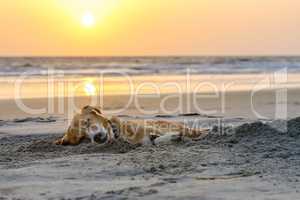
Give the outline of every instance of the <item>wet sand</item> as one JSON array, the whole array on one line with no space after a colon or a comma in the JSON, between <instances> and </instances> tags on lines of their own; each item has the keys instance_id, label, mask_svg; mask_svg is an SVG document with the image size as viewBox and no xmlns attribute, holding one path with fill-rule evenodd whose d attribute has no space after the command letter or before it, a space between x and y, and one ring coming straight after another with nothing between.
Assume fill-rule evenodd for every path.
<instances>
[{"instance_id":1,"label":"wet sand","mask_svg":"<svg viewBox=\"0 0 300 200\"><path fill-rule=\"evenodd\" d=\"M197 96L195 102L193 94L162 94L159 96L148 96L110 95L104 96L99 103L106 115L134 115L145 116L168 115L179 115L183 113L200 113L217 116L232 117L240 117L252 119L266 118L273 119L281 115L281 106L286 107L287 111L287 118L294 118L300 115L300 89L287 89L287 99L282 101L276 100L276 91L272 90L262 91L257 93L251 97L251 91L229 92L225 93L224 97L218 96L217 97L212 94L207 94L211 97L203 96ZM29 114L18 106L14 100L0 100L0 105L1 109L0 116L0 120L5 120L9 119L13 121L17 118L32 117L57 117L65 119L70 119L76 111L80 110L83 106L92 104L91 98L86 96L76 96L69 103L69 98L50 99L46 98L30 98L22 99L22 103L26 106L32 109L46 109L40 114ZM48 102L53 102L53 111L49 112ZM163 104L161 103L166 97L167 99ZM60 104L63 108L59 111ZM130 101L131 97L134 100Z\"/></svg>"},{"instance_id":2,"label":"wet sand","mask_svg":"<svg viewBox=\"0 0 300 200\"><path fill-rule=\"evenodd\" d=\"M2 89L0 92L0 119L3 120L27 117L35 117L62 116L67 119L72 118L73 114L71 111L82 107L89 104L100 105L105 112L117 115L146 115L192 113L205 113L211 115L231 117L260 118L262 117L274 119L276 116L276 105L287 105L288 118L299 116L300 110L300 81L300 74L270 74L256 74L188 75L156 75L121 77L85 77L48 77L26 77L24 80L19 77L1 77L0 82ZM24 107L34 109L45 109L37 114L30 113ZM287 92L287 100L284 99L285 92ZM20 104L24 104L23 108Z\"/></svg>"},{"instance_id":3,"label":"wet sand","mask_svg":"<svg viewBox=\"0 0 300 200\"><path fill-rule=\"evenodd\" d=\"M85 143L78 146L56 146L52 142L63 134L49 134L20 136L2 135L0 142L0 196L4 199L16 198L21 199L183 199L295 199L299 198L300 184L300 117L287 122L288 131L282 132L274 128L281 126L282 121L245 123L235 127L223 127L222 132L215 126L207 137L200 141L180 141L158 146L133 146L123 141L118 142L109 146L102 146Z\"/></svg>"}]
</instances>

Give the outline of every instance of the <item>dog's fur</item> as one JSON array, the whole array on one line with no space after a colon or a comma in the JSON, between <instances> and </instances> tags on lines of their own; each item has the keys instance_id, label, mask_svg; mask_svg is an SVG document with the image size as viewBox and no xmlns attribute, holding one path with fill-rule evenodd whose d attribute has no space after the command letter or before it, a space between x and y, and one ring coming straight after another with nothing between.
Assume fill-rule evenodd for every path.
<instances>
[{"instance_id":1,"label":"dog's fur","mask_svg":"<svg viewBox=\"0 0 300 200\"><path fill-rule=\"evenodd\" d=\"M136 120L126 121L122 121L117 117L108 118L104 116L99 108L90 106L87 106L82 109L81 113L75 115L67 131L62 138L54 142L59 145L78 145L85 139L87 139L94 143L94 142L102 144L111 143L117 139L122 138L126 141L132 144L154 144L175 139L189 138L194 140L202 138L207 135L209 130L202 130L189 128L182 123L163 121L140 121Z\"/></svg>"}]
</instances>

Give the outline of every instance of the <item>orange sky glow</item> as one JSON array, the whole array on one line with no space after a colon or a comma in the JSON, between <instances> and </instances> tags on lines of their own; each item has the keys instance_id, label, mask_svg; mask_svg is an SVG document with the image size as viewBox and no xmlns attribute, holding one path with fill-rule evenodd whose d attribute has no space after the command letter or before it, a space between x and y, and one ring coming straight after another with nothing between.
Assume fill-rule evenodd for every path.
<instances>
[{"instance_id":1,"label":"orange sky glow","mask_svg":"<svg viewBox=\"0 0 300 200\"><path fill-rule=\"evenodd\" d=\"M300 0L294 0L25 0L0 0L0 56L119 56L142 55L293 55L300 54L300 42L299 38L300 32Z\"/></svg>"}]
</instances>

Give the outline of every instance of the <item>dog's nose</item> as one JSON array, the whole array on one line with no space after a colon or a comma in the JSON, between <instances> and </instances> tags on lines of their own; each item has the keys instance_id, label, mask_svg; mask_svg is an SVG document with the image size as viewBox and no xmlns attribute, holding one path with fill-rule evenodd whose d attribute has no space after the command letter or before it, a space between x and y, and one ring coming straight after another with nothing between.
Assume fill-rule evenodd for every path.
<instances>
[{"instance_id":1,"label":"dog's nose","mask_svg":"<svg viewBox=\"0 0 300 200\"><path fill-rule=\"evenodd\" d=\"M107 136L106 134L99 133L94 136L94 141L97 143L102 144L106 142L107 142L108 137Z\"/></svg>"}]
</instances>

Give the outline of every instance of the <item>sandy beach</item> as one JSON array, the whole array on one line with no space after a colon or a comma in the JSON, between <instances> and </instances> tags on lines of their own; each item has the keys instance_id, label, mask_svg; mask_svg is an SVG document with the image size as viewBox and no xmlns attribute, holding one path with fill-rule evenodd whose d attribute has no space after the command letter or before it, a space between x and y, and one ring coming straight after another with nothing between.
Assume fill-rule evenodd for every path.
<instances>
[{"instance_id":1,"label":"sandy beach","mask_svg":"<svg viewBox=\"0 0 300 200\"><path fill-rule=\"evenodd\" d=\"M26 113L16 105L15 101L3 98L0 102L1 106L0 137L0 195L2 199L168 199L284 199L295 199L299 196L300 186L299 162L300 158L300 121L298 117L300 112L299 93L297 87L291 87L287 92L286 102L279 103L286 105L288 115L286 120L275 119L278 113L278 104L276 100L276 90L264 90L256 94L251 108L251 90L247 89L240 91L236 89L226 92L225 107L221 98L202 96L197 99L197 104L193 104L190 93L181 94L183 100L180 105L177 98L169 98L166 104L167 108L177 112L165 113L161 109L152 114L146 114L137 109L135 102L128 104L129 94L110 94L103 97L103 112L113 116L115 110L128 106L116 115L126 120L135 119L180 121L190 125L196 124L211 130L207 137L199 141L186 141L172 142L156 146L147 146L131 145L123 141L110 145L102 146L86 143L76 146L58 146L53 144L54 140L62 136L68 125L70 119L66 110L60 113L56 112L60 102L64 102L65 109L69 108L67 97L54 101L54 112L34 115ZM148 96L139 99L142 111L156 110L164 98L171 94L163 92L160 97L152 98ZM33 108L47 107L49 99L44 97L21 99L24 104ZM89 104L92 96L79 94L72 99L78 107ZM44 85L37 82L33 85L22 85L25 89L29 87L40 88ZM192 105L201 105L201 111L213 110L213 114L200 112L198 107ZM260 118L253 110L253 106L264 117ZM32 93L23 93L27 97ZM176 110L179 104L182 110ZM255 86L248 84L246 88ZM152 94L151 89L147 94Z\"/></svg>"},{"instance_id":2,"label":"sandy beach","mask_svg":"<svg viewBox=\"0 0 300 200\"><path fill-rule=\"evenodd\" d=\"M274 128L278 122L260 123L262 122L245 123L240 120L241 125L234 127L225 127L222 133L215 127L207 137L200 141L187 141L175 142L158 146L134 146L121 141L112 145L102 146L86 143L75 147L71 146L66 147L53 145L53 140L57 139L62 134L51 134L16 136L2 136L0 140L0 169L1 167L0 193L3 199L15 198L20 199L155 199L159 198L170 199L182 198L187 199L265 199L296 199L299 195L300 186L299 182L300 130L300 118L288 121L288 132L280 132Z\"/></svg>"}]
</instances>

